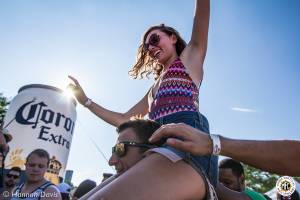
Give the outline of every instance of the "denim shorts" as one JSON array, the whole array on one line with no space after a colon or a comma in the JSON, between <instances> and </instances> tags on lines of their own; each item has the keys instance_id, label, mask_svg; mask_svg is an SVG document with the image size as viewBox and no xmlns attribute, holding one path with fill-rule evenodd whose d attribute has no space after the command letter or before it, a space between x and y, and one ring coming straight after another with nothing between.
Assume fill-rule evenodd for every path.
<instances>
[{"instance_id":1,"label":"denim shorts","mask_svg":"<svg viewBox=\"0 0 300 200\"><path fill-rule=\"evenodd\" d=\"M206 156L195 156L185 152L177 150L173 148L166 144L164 144L163 147L171 151L180 157L185 160L189 160L197 169L205 173L205 174L213 185L215 186L217 185L218 177L218 156L214 156L210 155ZM198 112L187 111L184 111L180 112L165 116L155 120L157 122L161 124L161 125L165 124L174 123L184 123L202 131L208 134L209 134L209 125L208 121L205 116Z\"/></svg>"}]
</instances>

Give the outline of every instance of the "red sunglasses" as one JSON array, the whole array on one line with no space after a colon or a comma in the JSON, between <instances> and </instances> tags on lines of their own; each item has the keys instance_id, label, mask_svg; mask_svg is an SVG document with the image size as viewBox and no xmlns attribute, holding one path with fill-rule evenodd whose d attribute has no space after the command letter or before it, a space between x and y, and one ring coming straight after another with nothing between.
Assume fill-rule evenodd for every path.
<instances>
[{"instance_id":1,"label":"red sunglasses","mask_svg":"<svg viewBox=\"0 0 300 200\"><path fill-rule=\"evenodd\" d=\"M160 40L160 36L156 33L153 33L149 38L149 39L148 43L146 43L144 44L144 48L147 52L149 50L149 46L151 45L153 46L157 46Z\"/></svg>"}]
</instances>

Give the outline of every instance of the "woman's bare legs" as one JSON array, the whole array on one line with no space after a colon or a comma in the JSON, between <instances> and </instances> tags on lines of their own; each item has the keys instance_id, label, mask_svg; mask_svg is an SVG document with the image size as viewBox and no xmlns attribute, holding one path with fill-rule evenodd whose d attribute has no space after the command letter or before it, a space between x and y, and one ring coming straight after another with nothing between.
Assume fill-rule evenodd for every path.
<instances>
[{"instance_id":1,"label":"woman's bare legs","mask_svg":"<svg viewBox=\"0 0 300 200\"><path fill-rule=\"evenodd\" d=\"M205 195L205 186L203 178L199 175L197 171L184 161L179 161L175 163L172 162L160 154L154 153L140 161L135 165L115 180L93 195L90 199L97 200L155 200L183 200L203 199Z\"/></svg>"}]
</instances>

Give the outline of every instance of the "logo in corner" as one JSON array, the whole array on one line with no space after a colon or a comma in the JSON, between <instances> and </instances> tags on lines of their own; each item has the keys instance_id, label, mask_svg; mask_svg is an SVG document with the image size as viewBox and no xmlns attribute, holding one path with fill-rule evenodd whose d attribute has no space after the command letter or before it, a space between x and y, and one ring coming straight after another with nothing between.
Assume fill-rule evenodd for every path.
<instances>
[{"instance_id":1,"label":"logo in corner","mask_svg":"<svg viewBox=\"0 0 300 200\"><path fill-rule=\"evenodd\" d=\"M293 178L288 176L282 176L284 177L280 177L277 181L276 184L276 188L278 193L283 196L288 196L292 195L296 188L295 182Z\"/></svg>"}]
</instances>

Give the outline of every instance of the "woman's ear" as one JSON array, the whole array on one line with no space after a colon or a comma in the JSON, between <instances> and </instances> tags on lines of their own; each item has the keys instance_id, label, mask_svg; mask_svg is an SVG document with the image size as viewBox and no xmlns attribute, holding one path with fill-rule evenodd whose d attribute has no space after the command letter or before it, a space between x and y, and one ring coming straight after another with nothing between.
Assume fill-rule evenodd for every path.
<instances>
[{"instance_id":1,"label":"woman's ear","mask_svg":"<svg viewBox=\"0 0 300 200\"><path fill-rule=\"evenodd\" d=\"M177 38L175 34L172 34L171 37L170 37L173 44L176 44L177 40Z\"/></svg>"}]
</instances>

